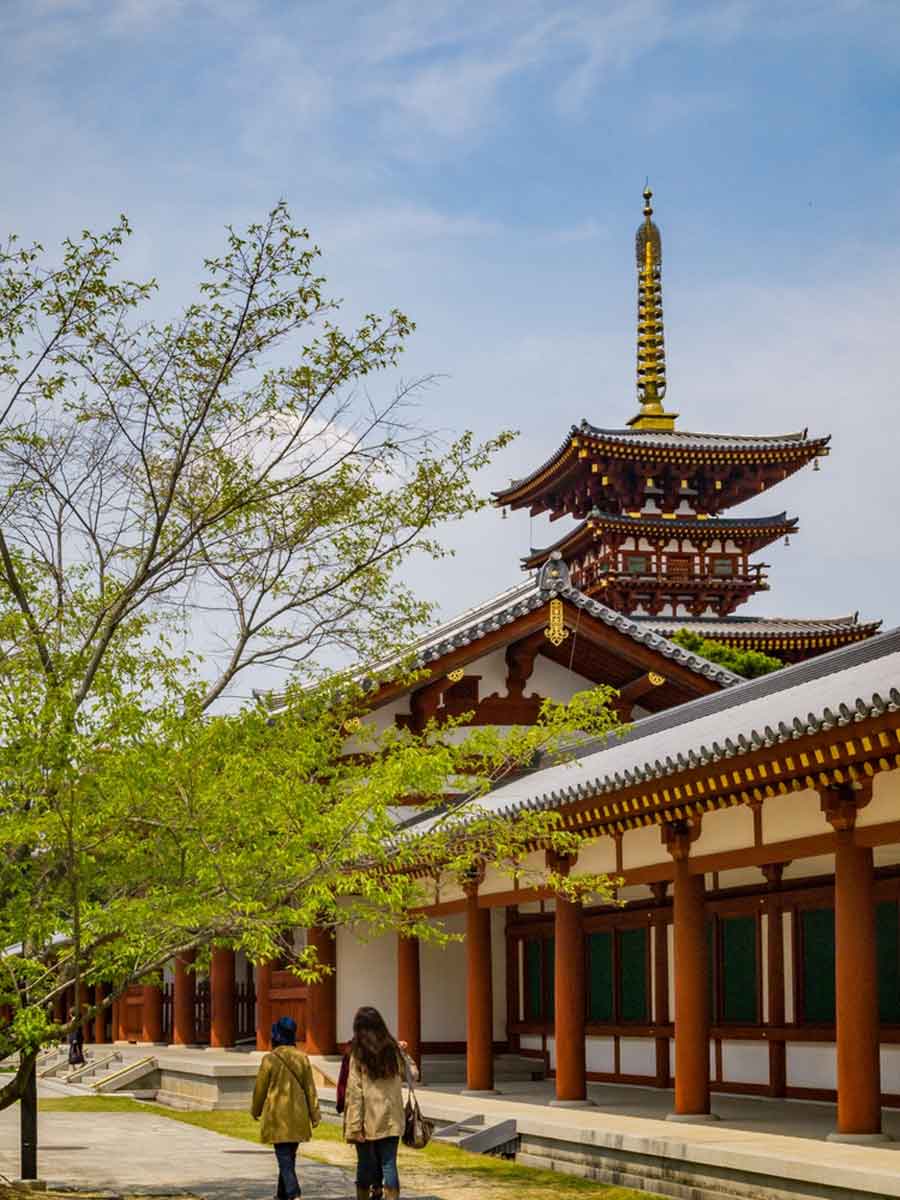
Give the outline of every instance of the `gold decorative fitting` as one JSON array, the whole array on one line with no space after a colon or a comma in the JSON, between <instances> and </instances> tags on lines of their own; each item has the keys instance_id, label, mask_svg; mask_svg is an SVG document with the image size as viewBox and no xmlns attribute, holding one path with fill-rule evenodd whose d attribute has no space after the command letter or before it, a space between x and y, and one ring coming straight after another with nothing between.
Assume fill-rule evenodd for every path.
<instances>
[{"instance_id":1,"label":"gold decorative fitting","mask_svg":"<svg viewBox=\"0 0 900 1200\"><path fill-rule=\"evenodd\" d=\"M661 281L661 238L658 228L652 221L651 190L647 186L644 191L644 221L638 229L635 242L638 279L637 364L637 387L640 412L629 421L629 425L638 429L673 430L677 414L666 413L662 403L666 390L666 378Z\"/></svg>"},{"instance_id":2,"label":"gold decorative fitting","mask_svg":"<svg viewBox=\"0 0 900 1200\"><path fill-rule=\"evenodd\" d=\"M462 680L464 676L464 668L459 668L447 673L447 679L452 683L456 683Z\"/></svg>"},{"instance_id":3,"label":"gold decorative fitting","mask_svg":"<svg viewBox=\"0 0 900 1200\"><path fill-rule=\"evenodd\" d=\"M563 602L558 599L552 599L549 606L549 622L544 632L547 639L555 646L559 646L569 635L569 631L565 628L564 609Z\"/></svg>"},{"instance_id":4,"label":"gold decorative fitting","mask_svg":"<svg viewBox=\"0 0 900 1200\"><path fill-rule=\"evenodd\" d=\"M659 674L651 671L648 675L648 682L654 687L658 687L662 685L666 682L665 676Z\"/></svg>"},{"instance_id":5,"label":"gold decorative fitting","mask_svg":"<svg viewBox=\"0 0 900 1200\"><path fill-rule=\"evenodd\" d=\"M357 717L353 717L346 720L343 725L344 732L348 733L352 733L358 730L361 726L361 720Z\"/></svg>"}]
</instances>

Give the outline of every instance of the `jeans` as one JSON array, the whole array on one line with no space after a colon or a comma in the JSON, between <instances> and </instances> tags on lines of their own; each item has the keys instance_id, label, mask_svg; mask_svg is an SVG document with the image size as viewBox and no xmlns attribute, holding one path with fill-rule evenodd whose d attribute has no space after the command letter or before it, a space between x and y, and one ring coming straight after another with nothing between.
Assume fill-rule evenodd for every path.
<instances>
[{"instance_id":1,"label":"jeans","mask_svg":"<svg viewBox=\"0 0 900 1200\"><path fill-rule=\"evenodd\" d=\"M399 1140L397 1136L356 1143L357 1159L357 1185L361 1187L370 1187L382 1184L388 1188L399 1190L399 1178L397 1168L397 1157Z\"/></svg>"},{"instance_id":2,"label":"jeans","mask_svg":"<svg viewBox=\"0 0 900 1200\"><path fill-rule=\"evenodd\" d=\"M301 1195L301 1191L295 1168L296 1157L299 1143L287 1142L273 1144L279 1171L277 1195L280 1200L294 1200Z\"/></svg>"}]
</instances>

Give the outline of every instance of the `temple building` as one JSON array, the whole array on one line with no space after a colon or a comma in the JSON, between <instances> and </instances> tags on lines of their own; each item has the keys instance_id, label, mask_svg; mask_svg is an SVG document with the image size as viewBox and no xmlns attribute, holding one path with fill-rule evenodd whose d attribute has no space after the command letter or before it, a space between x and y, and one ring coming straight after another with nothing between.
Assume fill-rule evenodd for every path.
<instances>
[{"instance_id":1,"label":"temple building","mask_svg":"<svg viewBox=\"0 0 900 1200\"><path fill-rule=\"evenodd\" d=\"M637 387L639 410L624 429L599 428L585 420L573 426L555 453L534 472L496 494L496 504L556 519L570 515L580 522L553 545L531 552L523 561L524 569L535 570L556 553L568 564L573 585L607 605L669 636L683 627L739 648L761 650L790 663L873 635L881 622L859 622L858 616L811 620L733 616L738 608L769 587L765 563L750 560L768 545L797 533L798 519L783 512L758 518L722 515L763 492L812 462L814 471L829 451L828 436L810 437L807 431L771 436L733 436L675 430L678 414L665 410L666 378L661 277L662 247L648 188L645 192L644 219L636 234L638 289L637 338Z\"/></svg>"},{"instance_id":2,"label":"temple building","mask_svg":"<svg viewBox=\"0 0 900 1200\"><path fill-rule=\"evenodd\" d=\"M577 856L561 862L537 846L527 866L615 877L618 902L581 906L539 885L485 867L463 878L422 865L423 914L460 938L443 945L345 928L302 931L334 973L321 983L303 987L276 962L254 967L225 947L215 950L208 982L174 964L163 987L136 988L118 1002L97 1037L227 1047L248 1037L264 1048L273 1015L293 1014L322 1073L334 1073L357 1006L374 1003L424 1064L426 1082L457 1077L473 1096L504 1087L502 1067L510 1058L552 1083L559 1104L587 1103L592 1080L672 1091L671 1116L696 1122L712 1117L716 1093L836 1102L835 1137L866 1142L880 1138L882 1107L900 1107L900 630L877 633L877 622L747 618L734 611L766 586L764 568L750 557L798 527L794 517L740 518L720 515L828 453L828 438L798 433L766 438L679 433L665 399L659 240L647 194L639 245L638 413L624 431L577 425L544 466L496 496L499 504L581 519L576 529L524 562L530 573L522 582L431 631L410 649L425 677L373 690L364 720L377 730L394 724L420 731L429 720L470 712L469 723L513 727L534 722L543 697L564 700L599 683L613 684L624 729L604 743L586 742L572 763L540 765L508 780L480 802L503 815L549 807L588 838ZM791 665L748 681L669 640L672 630L685 627L779 655ZM397 828L412 838L442 811L433 799L396 809ZM278 720L280 697L260 697Z\"/></svg>"}]
</instances>

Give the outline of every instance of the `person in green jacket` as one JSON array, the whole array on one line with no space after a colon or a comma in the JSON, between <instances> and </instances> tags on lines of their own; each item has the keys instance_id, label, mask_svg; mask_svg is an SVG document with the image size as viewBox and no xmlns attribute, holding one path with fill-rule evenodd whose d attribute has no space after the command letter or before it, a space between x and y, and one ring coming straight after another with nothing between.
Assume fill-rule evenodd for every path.
<instances>
[{"instance_id":1,"label":"person in green jacket","mask_svg":"<svg viewBox=\"0 0 900 1200\"><path fill-rule=\"evenodd\" d=\"M296 1157L299 1144L311 1140L313 1128L319 1124L321 1117L316 1089L308 1057L296 1047L296 1023L290 1017L281 1017L272 1027L272 1051L264 1056L257 1075L251 1108L252 1117L262 1120L260 1135L263 1142L273 1144L278 1168L277 1200L295 1200L302 1195L296 1171Z\"/></svg>"}]
</instances>

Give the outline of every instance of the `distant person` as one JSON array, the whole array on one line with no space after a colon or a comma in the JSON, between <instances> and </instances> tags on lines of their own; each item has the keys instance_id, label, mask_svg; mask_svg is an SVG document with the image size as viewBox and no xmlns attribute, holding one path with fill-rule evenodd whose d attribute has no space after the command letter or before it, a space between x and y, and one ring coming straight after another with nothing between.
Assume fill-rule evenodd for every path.
<instances>
[{"instance_id":1,"label":"distant person","mask_svg":"<svg viewBox=\"0 0 900 1200\"><path fill-rule=\"evenodd\" d=\"M405 1046L391 1035L380 1013L374 1007L362 1007L356 1014L353 1025L353 1036L339 1082L339 1106L343 1108L345 1141L355 1145L357 1154L356 1200L366 1200L383 1195L384 1200L399 1200L400 1190L397 1162L399 1140L404 1131L405 1115L402 1086L408 1077L417 1078L418 1072L405 1052Z\"/></svg>"},{"instance_id":2,"label":"distant person","mask_svg":"<svg viewBox=\"0 0 900 1200\"><path fill-rule=\"evenodd\" d=\"M68 1049L68 1064L76 1066L85 1065L84 1044L84 1036L83 1025L80 1023L67 1034ZM74 1008L69 1010L69 1024L76 1019L76 1012Z\"/></svg>"},{"instance_id":3,"label":"distant person","mask_svg":"<svg viewBox=\"0 0 900 1200\"><path fill-rule=\"evenodd\" d=\"M321 1122L319 1104L309 1060L306 1055L296 1048L296 1022L288 1017L281 1017L271 1028L272 1051L264 1056L257 1075L251 1109L254 1119L262 1118L260 1137L263 1142L273 1144L278 1168L277 1200L294 1200L302 1194L296 1171L296 1157L299 1144L311 1140L313 1128Z\"/></svg>"}]
</instances>

